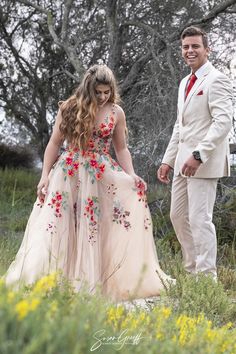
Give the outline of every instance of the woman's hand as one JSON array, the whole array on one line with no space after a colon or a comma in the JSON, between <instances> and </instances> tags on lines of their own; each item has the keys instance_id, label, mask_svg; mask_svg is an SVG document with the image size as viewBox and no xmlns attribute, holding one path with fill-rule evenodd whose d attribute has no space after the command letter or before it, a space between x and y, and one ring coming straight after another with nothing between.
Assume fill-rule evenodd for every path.
<instances>
[{"instance_id":1,"label":"woman's hand","mask_svg":"<svg viewBox=\"0 0 236 354\"><path fill-rule=\"evenodd\" d=\"M142 178L135 174L131 174L131 176L134 180L135 182L135 186L140 189L144 189L145 192L147 189L147 184Z\"/></svg>"},{"instance_id":2,"label":"woman's hand","mask_svg":"<svg viewBox=\"0 0 236 354\"><path fill-rule=\"evenodd\" d=\"M49 181L48 177L46 177L42 176L38 184L37 189L37 195L40 201L40 202L44 202L45 196L46 195L48 191L48 187Z\"/></svg>"}]
</instances>

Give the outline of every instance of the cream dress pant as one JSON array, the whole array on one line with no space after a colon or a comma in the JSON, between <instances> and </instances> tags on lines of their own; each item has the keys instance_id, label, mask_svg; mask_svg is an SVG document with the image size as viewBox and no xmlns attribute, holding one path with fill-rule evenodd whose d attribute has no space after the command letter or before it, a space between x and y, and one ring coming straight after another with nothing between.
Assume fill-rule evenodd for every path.
<instances>
[{"instance_id":1,"label":"cream dress pant","mask_svg":"<svg viewBox=\"0 0 236 354\"><path fill-rule=\"evenodd\" d=\"M182 249L184 266L187 271L193 273L202 272L212 274L215 279L217 275L216 270L217 241L216 236L215 227L212 221L213 211L215 201L217 184L217 179L213 178L207 179L187 177L178 176L174 176L172 185L171 208L170 215L173 226Z\"/></svg>"}]
</instances>

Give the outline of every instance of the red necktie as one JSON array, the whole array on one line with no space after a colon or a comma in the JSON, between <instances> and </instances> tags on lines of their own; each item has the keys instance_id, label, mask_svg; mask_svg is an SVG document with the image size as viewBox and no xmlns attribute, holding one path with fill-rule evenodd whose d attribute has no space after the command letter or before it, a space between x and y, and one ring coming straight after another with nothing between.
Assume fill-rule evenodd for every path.
<instances>
[{"instance_id":1,"label":"red necktie","mask_svg":"<svg viewBox=\"0 0 236 354\"><path fill-rule=\"evenodd\" d=\"M186 90L185 99L186 99L190 91L194 84L197 79L196 75L193 73L190 77L190 79Z\"/></svg>"}]
</instances>

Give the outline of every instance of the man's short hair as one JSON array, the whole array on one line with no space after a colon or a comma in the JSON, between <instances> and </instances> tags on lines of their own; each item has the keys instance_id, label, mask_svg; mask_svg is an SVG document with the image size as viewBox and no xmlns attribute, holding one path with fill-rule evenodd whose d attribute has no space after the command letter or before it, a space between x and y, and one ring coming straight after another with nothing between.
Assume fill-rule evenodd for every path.
<instances>
[{"instance_id":1,"label":"man's short hair","mask_svg":"<svg viewBox=\"0 0 236 354\"><path fill-rule=\"evenodd\" d=\"M181 35L181 42L185 37L196 36L202 36L202 41L205 48L208 48L209 45L208 40L207 33L202 29L198 27L192 26L191 26L184 29Z\"/></svg>"}]
</instances>

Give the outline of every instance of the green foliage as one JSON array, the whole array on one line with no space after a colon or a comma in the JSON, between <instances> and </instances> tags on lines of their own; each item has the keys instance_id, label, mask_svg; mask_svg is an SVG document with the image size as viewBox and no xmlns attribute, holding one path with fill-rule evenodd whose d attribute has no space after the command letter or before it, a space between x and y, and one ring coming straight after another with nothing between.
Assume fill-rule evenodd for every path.
<instances>
[{"instance_id":1,"label":"green foliage","mask_svg":"<svg viewBox=\"0 0 236 354\"><path fill-rule=\"evenodd\" d=\"M0 274L3 274L6 270L11 262L12 262L15 256L20 245L20 243L22 238L22 234L16 234L16 235L9 233L5 235L0 236Z\"/></svg>"},{"instance_id":2,"label":"green foliage","mask_svg":"<svg viewBox=\"0 0 236 354\"><path fill-rule=\"evenodd\" d=\"M32 168L33 164L33 156L31 152L26 148L22 148L11 146L1 143L0 146L0 168L4 168L8 167L13 168Z\"/></svg>"},{"instance_id":3,"label":"green foliage","mask_svg":"<svg viewBox=\"0 0 236 354\"><path fill-rule=\"evenodd\" d=\"M230 181L224 180L225 185L221 180L218 185L217 196L214 210L213 219L216 229L219 250L225 255L220 255L219 260L221 262L223 256L225 263L228 259L228 264L236 268L236 192L235 187L230 185ZM149 186L150 190L148 194L148 198L153 221L154 236L159 239L164 237L169 243L169 246L175 251L179 251L179 246L169 217L170 207L170 199L171 195L170 186L164 187L157 184L156 186Z\"/></svg>"},{"instance_id":4,"label":"green foliage","mask_svg":"<svg viewBox=\"0 0 236 354\"><path fill-rule=\"evenodd\" d=\"M224 284L224 288L227 294L233 298L234 297L236 297L236 272L234 267L234 270L231 263L231 268L224 266L219 266L218 269L218 278L221 283Z\"/></svg>"},{"instance_id":5,"label":"green foliage","mask_svg":"<svg viewBox=\"0 0 236 354\"><path fill-rule=\"evenodd\" d=\"M218 197L216 202L214 216L214 220L218 233L217 232L218 237L218 241L220 245L229 244L235 244L236 240L236 190L234 186L229 186L219 183L218 193Z\"/></svg>"},{"instance_id":6,"label":"green foliage","mask_svg":"<svg viewBox=\"0 0 236 354\"><path fill-rule=\"evenodd\" d=\"M94 352L110 354L119 350L125 354L134 353L157 353L164 354L215 353L213 354L227 353L236 354L235 342L236 338L236 330L231 323L227 323L223 326L216 327L201 313L195 316L189 316L176 312L174 307L155 303L149 311L138 307L132 310L128 308L126 303L115 304L103 298L98 290L95 295L89 295L84 288L77 295L67 282L57 274L51 274L40 279L32 286L15 291L5 287L2 280L0 286L0 351L4 354L43 354L66 354L70 353L79 354Z\"/></svg>"},{"instance_id":7,"label":"green foliage","mask_svg":"<svg viewBox=\"0 0 236 354\"><path fill-rule=\"evenodd\" d=\"M215 326L230 321L235 321L236 317L236 305L232 303L230 299L225 292L223 285L221 282L216 283L212 278L212 276L199 273L196 275L180 274L176 277L177 281L177 285L169 288L168 294L172 301L173 305L178 313L184 313L191 317L198 316L199 313L203 313Z\"/></svg>"},{"instance_id":8,"label":"green foliage","mask_svg":"<svg viewBox=\"0 0 236 354\"><path fill-rule=\"evenodd\" d=\"M0 235L10 231L11 232L23 232L25 228L30 211L36 198L36 187L39 177L37 173L32 171L22 170L7 169L3 170L0 169L0 198L1 202L0 207Z\"/></svg>"},{"instance_id":9,"label":"green foliage","mask_svg":"<svg viewBox=\"0 0 236 354\"><path fill-rule=\"evenodd\" d=\"M127 116L128 124L132 131L131 144L137 170L144 175L147 170L150 176L156 164L160 160L170 136L176 116L177 87L181 78L188 70L181 59L179 44L180 34L186 26L197 23L209 32L213 40L217 39L219 51L212 51L211 59L216 61L217 67L223 66L226 71L234 54L235 31L232 30L236 12L230 10L232 1L220 0L209 1L189 0L168 0L162 1L158 0L82 1L72 1L62 2L49 0L28 2L13 0L1 0L1 30L0 34L1 56L1 101L8 121L14 122L9 126L20 128L17 138L23 140L26 134L41 156L47 143L51 129L51 123L58 108L58 101L66 99L81 80L84 70L101 59L116 73Z\"/></svg>"},{"instance_id":10,"label":"green foliage","mask_svg":"<svg viewBox=\"0 0 236 354\"><path fill-rule=\"evenodd\" d=\"M177 280L177 285L172 285L163 292L160 298L143 309L138 305L131 308L131 303L124 302L117 305L103 298L98 290L95 296L89 295L84 288L77 295L65 280L55 275L44 277L32 286L23 287L19 290L7 289L0 279L0 353L7 354L43 354L88 353L96 342L101 346L94 351L109 354L118 350L119 346L112 343L105 344L105 338L114 338L141 335L142 339L135 344L128 344L123 340L124 344L120 350L122 354L135 353L156 353L165 354L225 353L236 354L236 303L232 300L236 299L235 243L220 244L218 255L219 262L218 273L219 282L215 283L211 278L200 274L196 276L187 275L183 269L181 251L170 223L168 211L170 191L165 189L153 188L149 195L150 204L154 220L155 239L161 268ZM0 227L0 274L4 274L15 255L20 244L26 222L36 196L35 190L39 177L35 172L5 169L0 171L1 222ZM97 335L101 340L101 330L105 331L101 341L95 339Z\"/></svg>"}]
</instances>

